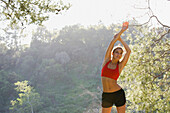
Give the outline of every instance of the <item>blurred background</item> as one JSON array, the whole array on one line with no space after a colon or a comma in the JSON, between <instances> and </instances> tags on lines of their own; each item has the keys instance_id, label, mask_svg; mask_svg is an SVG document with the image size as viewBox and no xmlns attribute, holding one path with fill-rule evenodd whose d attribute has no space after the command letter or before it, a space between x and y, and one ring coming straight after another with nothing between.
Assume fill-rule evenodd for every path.
<instances>
[{"instance_id":1,"label":"blurred background","mask_svg":"<svg viewBox=\"0 0 170 113\"><path fill-rule=\"evenodd\" d=\"M170 93L169 88L170 84L169 69L169 57L170 20L170 16L168 12L170 11L170 1L166 0L78 0L32 0L28 1L22 0L15 1L7 0L0 0L0 84L0 113L101 113L101 96L102 92L101 75L101 67L106 50L111 41L116 33L120 32L123 21L129 21L129 29L121 35L122 39L128 44L132 51L129 59L118 80L118 82L125 91L127 100L127 113L168 113L170 110ZM113 107L112 112L116 112L116 107ZM122 43L116 42L117 45Z\"/></svg>"}]
</instances>

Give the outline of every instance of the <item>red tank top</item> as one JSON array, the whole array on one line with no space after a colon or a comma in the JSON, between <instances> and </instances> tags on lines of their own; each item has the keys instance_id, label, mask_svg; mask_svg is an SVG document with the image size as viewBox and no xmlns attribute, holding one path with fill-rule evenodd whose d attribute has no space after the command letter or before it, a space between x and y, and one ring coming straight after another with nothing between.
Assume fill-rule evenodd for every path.
<instances>
[{"instance_id":1,"label":"red tank top","mask_svg":"<svg viewBox=\"0 0 170 113\"><path fill-rule=\"evenodd\" d=\"M107 77L112 79L117 80L119 76L119 69L118 62L116 68L117 69L112 69L108 68L108 65L111 61L112 60L108 61L102 69L101 74L102 77Z\"/></svg>"}]
</instances>

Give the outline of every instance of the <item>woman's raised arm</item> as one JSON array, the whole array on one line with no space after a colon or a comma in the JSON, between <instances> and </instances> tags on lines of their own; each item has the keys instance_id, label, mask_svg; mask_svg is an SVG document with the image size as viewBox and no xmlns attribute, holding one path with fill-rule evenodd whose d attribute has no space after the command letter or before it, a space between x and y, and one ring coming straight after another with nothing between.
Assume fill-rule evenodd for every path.
<instances>
[{"instance_id":1,"label":"woman's raised arm","mask_svg":"<svg viewBox=\"0 0 170 113\"><path fill-rule=\"evenodd\" d=\"M110 59L111 61L111 53L114 46L115 42L119 40L120 41L121 40L120 37L123 32L127 30L128 26L128 23L127 22L123 23L123 25L121 31L117 34L115 35L107 49L104 59L103 65L105 65L105 63L109 61Z\"/></svg>"},{"instance_id":2,"label":"woman's raised arm","mask_svg":"<svg viewBox=\"0 0 170 113\"><path fill-rule=\"evenodd\" d=\"M120 71L122 71L128 60L131 52L131 50L127 44L123 41L121 37L120 36L119 40L123 45L125 47L126 53L123 59L120 63ZM126 29L127 31L128 26L128 22L124 22L126 23L123 23L122 30L120 30L124 32Z\"/></svg>"},{"instance_id":3,"label":"woman's raised arm","mask_svg":"<svg viewBox=\"0 0 170 113\"><path fill-rule=\"evenodd\" d=\"M110 44L107 49L104 59L104 63L110 60L111 60L111 53L114 46L115 42L119 40L120 36L123 32L124 31L121 31L117 34L116 34L110 43Z\"/></svg>"},{"instance_id":4,"label":"woman's raised arm","mask_svg":"<svg viewBox=\"0 0 170 113\"><path fill-rule=\"evenodd\" d=\"M114 38L111 42L108 48L107 49L104 60L104 62L111 59L111 52L113 48L116 41L119 40L122 33L127 30L128 26L128 22L127 22L123 23L123 24L122 28L120 32L114 36Z\"/></svg>"},{"instance_id":5,"label":"woman's raised arm","mask_svg":"<svg viewBox=\"0 0 170 113\"><path fill-rule=\"evenodd\" d=\"M125 47L126 53L123 59L120 63L120 67L121 67L120 71L123 70L123 69L127 62L129 58L131 51L131 50L127 44L121 39L123 38L119 38L119 40L123 45Z\"/></svg>"}]
</instances>

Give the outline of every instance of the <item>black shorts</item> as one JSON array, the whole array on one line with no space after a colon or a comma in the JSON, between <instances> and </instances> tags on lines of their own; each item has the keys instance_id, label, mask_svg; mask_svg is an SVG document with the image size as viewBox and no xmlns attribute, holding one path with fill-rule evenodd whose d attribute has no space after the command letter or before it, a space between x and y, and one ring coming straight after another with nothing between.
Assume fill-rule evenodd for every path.
<instances>
[{"instance_id":1,"label":"black shorts","mask_svg":"<svg viewBox=\"0 0 170 113\"><path fill-rule=\"evenodd\" d=\"M117 107L123 106L126 102L126 99L124 90L122 89L121 89L115 92L107 93L109 92L103 92L102 95L102 107L105 108L112 107L114 103L116 106Z\"/></svg>"}]
</instances>

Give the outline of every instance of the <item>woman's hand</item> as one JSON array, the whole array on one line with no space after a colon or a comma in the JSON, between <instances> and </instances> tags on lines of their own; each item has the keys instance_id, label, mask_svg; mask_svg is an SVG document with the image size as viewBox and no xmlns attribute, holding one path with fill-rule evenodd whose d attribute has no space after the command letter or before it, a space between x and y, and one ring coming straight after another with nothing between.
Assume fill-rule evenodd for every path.
<instances>
[{"instance_id":1,"label":"woman's hand","mask_svg":"<svg viewBox=\"0 0 170 113\"><path fill-rule=\"evenodd\" d=\"M119 39L122 33L128 29L128 25L129 23L128 22L124 22L122 26L122 28L120 32L114 36L114 39L121 40Z\"/></svg>"},{"instance_id":2,"label":"woman's hand","mask_svg":"<svg viewBox=\"0 0 170 113\"><path fill-rule=\"evenodd\" d=\"M124 22L121 30L122 31L124 32L125 31L128 29L128 25L129 23L128 22Z\"/></svg>"}]
</instances>

